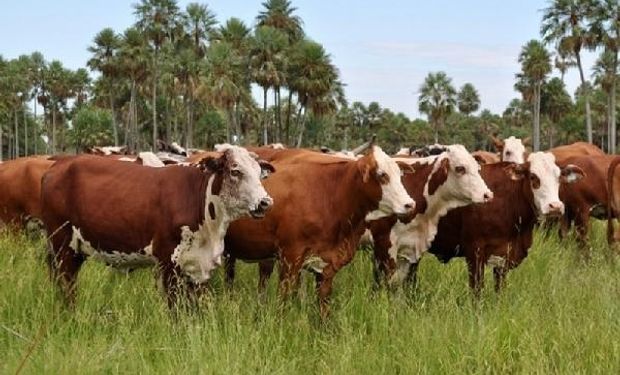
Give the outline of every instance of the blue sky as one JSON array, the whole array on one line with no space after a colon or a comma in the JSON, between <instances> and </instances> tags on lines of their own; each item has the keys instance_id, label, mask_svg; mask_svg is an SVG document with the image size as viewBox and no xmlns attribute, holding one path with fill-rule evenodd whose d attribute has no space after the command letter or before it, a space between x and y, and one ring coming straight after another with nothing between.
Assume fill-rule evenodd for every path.
<instances>
[{"instance_id":1,"label":"blue sky","mask_svg":"<svg viewBox=\"0 0 620 375\"><path fill-rule=\"evenodd\" d=\"M511 99L519 96L513 89L514 75L519 69L517 59L521 46L528 40L539 37L541 10L547 5L545 0L444 0L424 1L386 0L382 1L352 0L293 0L309 37L323 44L340 70L349 101L378 101L382 106L417 117L417 92L425 76L432 71L443 70L451 77L456 88L467 82L473 83L479 90L483 107L500 114ZM49 60L58 59L72 69L84 66L89 56L87 49L96 33L106 26L121 32L135 21L132 5L136 1L104 0L21 0L5 2L0 13L0 52L6 59L37 50ZM216 14L220 23L233 15L251 24L261 8L261 0L212 0L205 2ZM578 70L570 70L565 79L571 94L578 85ZM590 54L583 59L588 73L595 57ZM191 1L178 1L182 8Z\"/></svg>"}]
</instances>

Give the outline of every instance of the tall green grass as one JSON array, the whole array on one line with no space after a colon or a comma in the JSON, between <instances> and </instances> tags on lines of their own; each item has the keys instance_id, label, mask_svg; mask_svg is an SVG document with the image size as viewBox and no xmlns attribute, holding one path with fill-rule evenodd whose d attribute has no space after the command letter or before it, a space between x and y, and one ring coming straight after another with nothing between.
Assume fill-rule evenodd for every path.
<instances>
[{"instance_id":1,"label":"tall green grass","mask_svg":"<svg viewBox=\"0 0 620 375\"><path fill-rule=\"evenodd\" d=\"M528 258L517 270L510 272L504 292L498 296L493 292L491 273L487 271L487 287L478 303L473 303L467 284L466 268L463 259L443 265L430 256L424 258L420 267L419 289L415 295L373 291L370 253L362 252L336 279L331 318L324 323L319 320L310 277L306 281L301 298L283 306L278 302L275 277L264 300L256 297L256 266L239 264L235 290L231 293L222 289L221 272L216 276L212 292L196 312L172 314L167 308L153 270L143 270L124 275L93 262L87 262L80 275L77 307L72 311L67 309L49 278L45 263L45 243L20 236L0 234L0 373L13 373L23 364L22 373L78 374L101 373L263 373L268 374L320 373L620 373L620 262L604 243L602 225L595 225L591 259L584 263L573 241L538 235Z\"/></svg>"}]
</instances>

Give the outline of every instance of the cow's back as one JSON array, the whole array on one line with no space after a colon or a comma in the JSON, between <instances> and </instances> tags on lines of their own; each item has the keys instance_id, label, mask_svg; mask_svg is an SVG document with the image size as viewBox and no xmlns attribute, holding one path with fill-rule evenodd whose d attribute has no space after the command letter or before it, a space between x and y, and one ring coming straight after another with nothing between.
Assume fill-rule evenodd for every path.
<instances>
[{"instance_id":1,"label":"cow's back","mask_svg":"<svg viewBox=\"0 0 620 375\"><path fill-rule=\"evenodd\" d=\"M561 163L565 162L568 159L573 157L588 156L604 156L605 154L600 148L593 144L585 142L576 142L569 145L565 145L556 147L549 150L556 158L556 162Z\"/></svg>"},{"instance_id":2,"label":"cow's back","mask_svg":"<svg viewBox=\"0 0 620 375\"><path fill-rule=\"evenodd\" d=\"M16 226L18 229L23 227L27 218L32 217L40 219L41 215L40 193L41 191L41 179L44 173L55 163L44 157L26 157L5 162L0 165L0 220L4 223Z\"/></svg>"}]
</instances>

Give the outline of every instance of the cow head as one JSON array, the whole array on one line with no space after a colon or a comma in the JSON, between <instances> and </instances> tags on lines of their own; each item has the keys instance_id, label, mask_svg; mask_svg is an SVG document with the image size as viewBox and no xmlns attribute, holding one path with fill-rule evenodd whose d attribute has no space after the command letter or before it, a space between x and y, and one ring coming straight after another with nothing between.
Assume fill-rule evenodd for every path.
<instances>
[{"instance_id":1,"label":"cow head","mask_svg":"<svg viewBox=\"0 0 620 375\"><path fill-rule=\"evenodd\" d=\"M524 163L525 147L524 142L520 139L512 136L504 140L498 139L492 136L491 137L495 147L500 154L501 161L517 163Z\"/></svg>"},{"instance_id":2,"label":"cow head","mask_svg":"<svg viewBox=\"0 0 620 375\"><path fill-rule=\"evenodd\" d=\"M446 199L459 201L464 204L475 203L483 203L491 200L493 195L480 175L480 166L474 157L461 145L452 145L447 147L447 151L439 156L435 162L434 168L429 178L427 185L427 192L428 196L437 194Z\"/></svg>"},{"instance_id":3,"label":"cow head","mask_svg":"<svg viewBox=\"0 0 620 375\"><path fill-rule=\"evenodd\" d=\"M532 193L534 205L539 215L553 216L557 216L564 213L564 205L559 198L559 189L560 183L571 183L577 181L583 177L584 173L579 167L572 165L560 168L555 164L555 158L553 154L546 152L536 152L529 155L527 163L519 164L512 164L506 169L513 180L518 180L528 178Z\"/></svg>"},{"instance_id":4,"label":"cow head","mask_svg":"<svg viewBox=\"0 0 620 375\"><path fill-rule=\"evenodd\" d=\"M361 173L364 184L371 184L380 188L380 198L377 210L372 213L373 219L394 214L404 217L412 214L416 204L406 191L402 184L401 177L403 172L412 169L409 165L398 163L390 158L379 146L371 146L369 153L357 162Z\"/></svg>"},{"instance_id":5,"label":"cow head","mask_svg":"<svg viewBox=\"0 0 620 375\"><path fill-rule=\"evenodd\" d=\"M273 204L273 200L267 193L260 180L275 171L274 167L266 161L260 160L243 148L235 146L230 146L224 151L222 156L218 158L208 157L200 161L199 166L203 169L215 174L212 190L208 194L218 195L231 218L234 219L248 214L255 218L263 217Z\"/></svg>"}]
</instances>

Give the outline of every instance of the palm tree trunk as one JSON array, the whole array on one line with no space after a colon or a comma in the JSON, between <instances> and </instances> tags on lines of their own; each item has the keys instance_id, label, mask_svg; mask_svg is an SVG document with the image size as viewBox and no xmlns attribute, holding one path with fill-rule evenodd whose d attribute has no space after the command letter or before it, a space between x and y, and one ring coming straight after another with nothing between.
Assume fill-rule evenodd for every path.
<instances>
[{"instance_id":1,"label":"palm tree trunk","mask_svg":"<svg viewBox=\"0 0 620 375\"><path fill-rule=\"evenodd\" d=\"M275 128L273 132L272 140L275 142L279 142L280 136L280 128L278 116L279 115L278 100L278 93L279 89L280 88L276 87L273 94L274 98L274 120Z\"/></svg>"},{"instance_id":2,"label":"palm tree trunk","mask_svg":"<svg viewBox=\"0 0 620 375\"><path fill-rule=\"evenodd\" d=\"M186 106L186 112L187 120L186 118L185 140L185 148L188 149L192 147L193 130L192 125L192 116L191 112L192 102L191 97L187 99Z\"/></svg>"},{"instance_id":3,"label":"palm tree trunk","mask_svg":"<svg viewBox=\"0 0 620 375\"><path fill-rule=\"evenodd\" d=\"M56 112L55 103L53 103L52 106L52 130L51 139L52 145L51 150L52 154L56 154Z\"/></svg>"},{"instance_id":4,"label":"palm tree trunk","mask_svg":"<svg viewBox=\"0 0 620 375\"><path fill-rule=\"evenodd\" d=\"M289 87L288 95L287 110L285 126L285 140L284 140L286 144L289 144L290 140L290 122L292 103L292 99L293 93L291 89Z\"/></svg>"},{"instance_id":5,"label":"palm tree trunk","mask_svg":"<svg viewBox=\"0 0 620 375\"><path fill-rule=\"evenodd\" d=\"M154 73L153 78L152 101L152 117L153 125L152 133L153 137L152 142L152 151L157 153L157 116L156 103L157 91L158 69L158 49L156 46L154 56Z\"/></svg>"},{"instance_id":6,"label":"palm tree trunk","mask_svg":"<svg viewBox=\"0 0 620 375\"><path fill-rule=\"evenodd\" d=\"M38 151L38 140L37 133L38 129L37 108L37 94L36 90L34 95L35 95L33 107L34 120L33 133L34 153L36 155Z\"/></svg>"},{"instance_id":7,"label":"palm tree trunk","mask_svg":"<svg viewBox=\"0 0 620 375\"><path fill-rule=\"evenodd\" d=\"M27 120L27 116L25 106L24 107L23 113L24 115L24 156L28 156L28 141Z\"/></svg>"},{"instance_id":8,"label":"palm tree trunk","mask_svg":"<svg viewBox=\"0 0 620 375\"><path fill-rule=\"evenodd\" d=\"M19 147L18 142L19 138L18 133L18 112L16 108L14 111L14 158L20 157L19 156Z\"/></svg>"},{"instance_id":9,"label":"palm tree trunk","mask_svg":"<svg viewBox=\"0 0 620 375\"><path fill-rule=\"evenodd\" d=\"M263 114L263 145L267 145L268 143L267 122L267 98L268 88L266 85L264 88L264 93Z\"/></svg>"},{"instance_id":10,"label":"palm tree trunk","mask_svg":"<svg viewBox=\"0 0 620 375\"><path fill-rule=\"evenodd\" d=\"M534 90L534 108L533 139L533 148L534 152L540 151L540 105L541 83L536 83Z\"/></svg>"},{"instance_id":11,"label":"palm tree trunk","mask_svg":"<svg viewBox=\"0 0 620 375\"><path fill-rule=\"evenodd\" d=\"M304 132L305 128L305 118L307 113L307 109L305 107L301 116L301 119L299 129L298 137L296 145L297 148L301 147ZM300 110L301 112L301 107Z\"/></svg>"},{"instance_id":12,"label":"palm tree trunk","mask_svg":"<svg viewBox=\"0 0 620 375\"><path fill-rule=\"evenodd\" d=\"M611 114L610 123L610 136L611 140L609 154L616 154L616 145L617 139L616 132L617 134L616 123L616 102L617 76L613 75L612 79L612 83L610 101L610 116ZM618 63L618 53L616 50L614 57L614 67L613 72L617 71Z\"/></svg>"},{"instance_id":13,"label":"palm tree trunk","mask_svg":"<svg viewBox=\"0 0 620 375\"><path fill-rule=\"evenodd\" d=\"M581 60L580 53L576 53L576 58L581 80L586 109L586 125L587 139L588 143L592 143L592 129L591 112L589 92L589 88L587 87L584 74Z\"/></svg>"},{"instance_id":14,"label":"palm tree trunk","mask_svg":"<svg viewBox=\"0 0 620 375\"><path fill-rule=\"evenodd\" d=\"M109 89L109 97L111 113L113 131L114 141L114 145L118 147L118 130L116 120L114 104L114 100L113 89L112 84L110 84Z\"/></svg>"}]
</instances>

